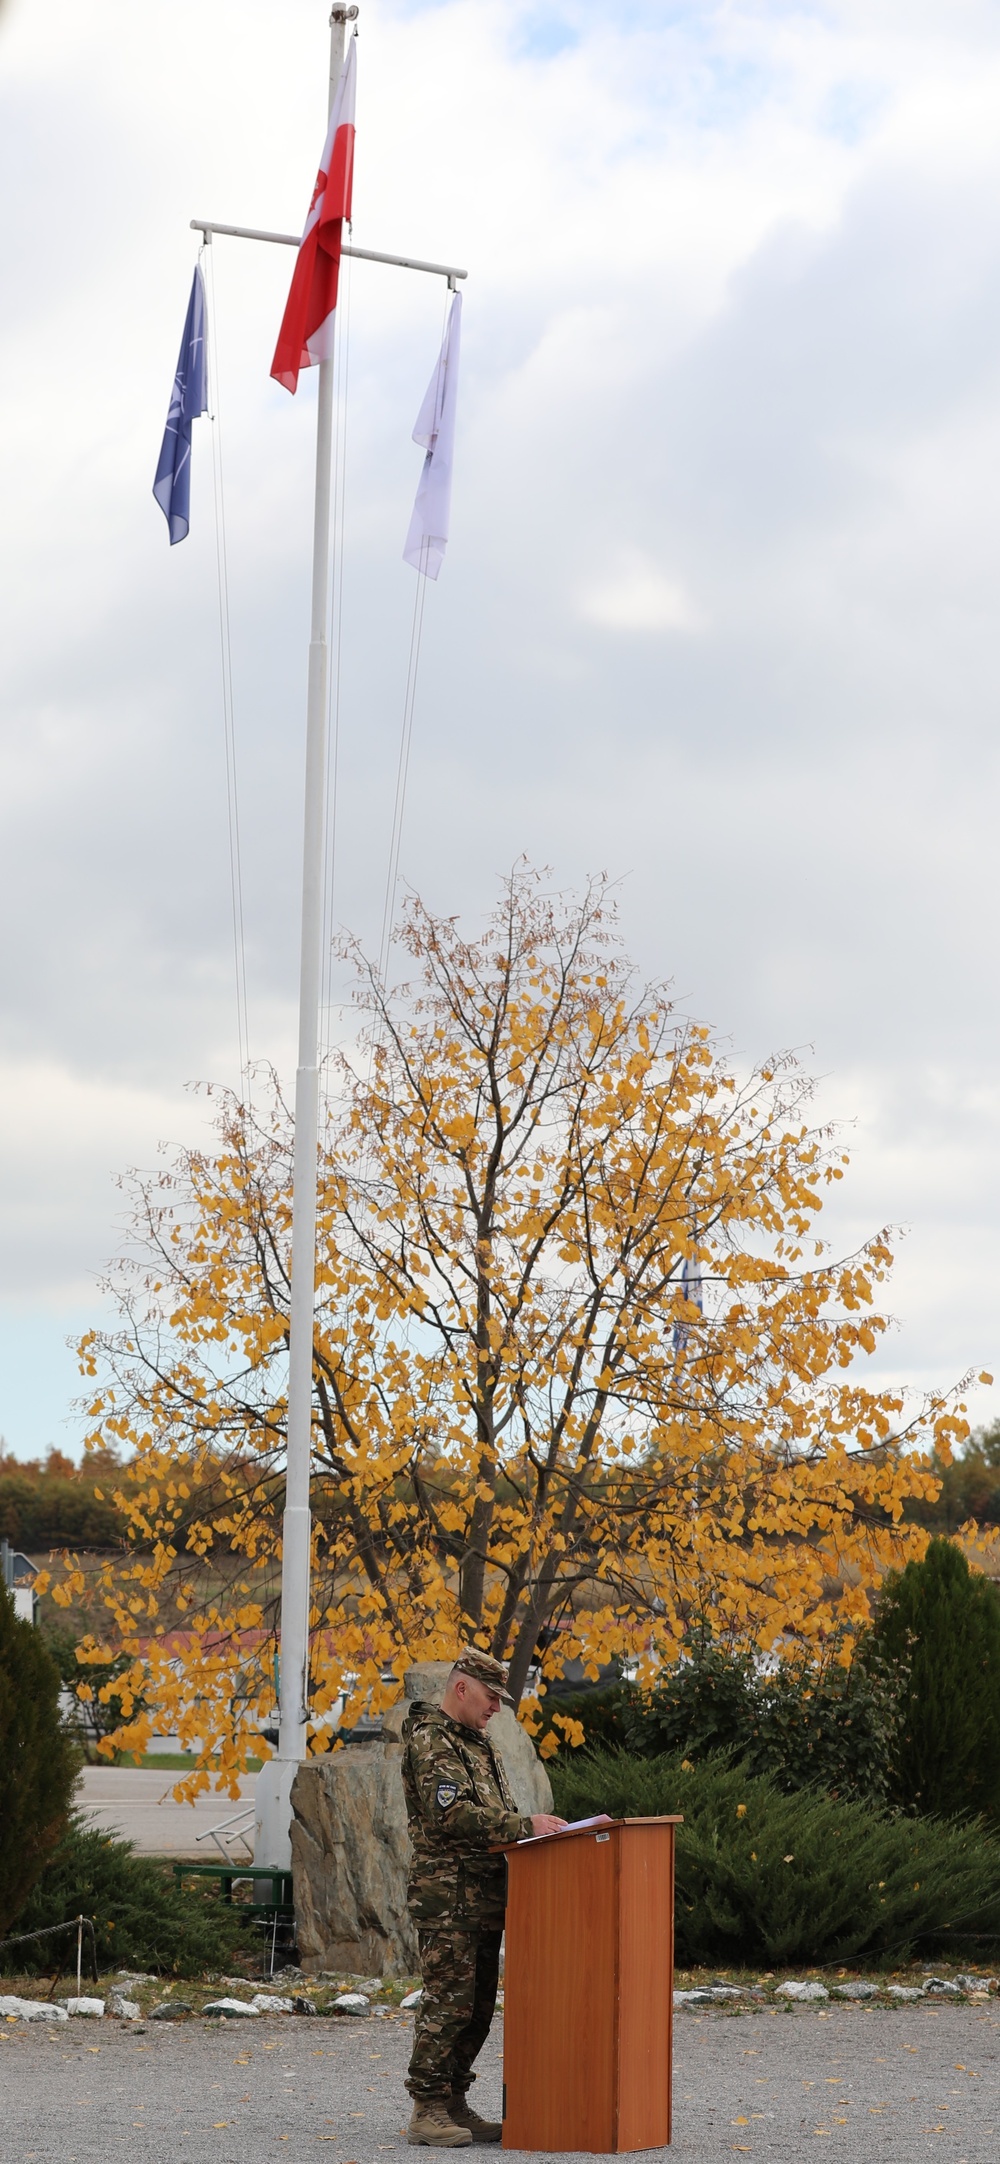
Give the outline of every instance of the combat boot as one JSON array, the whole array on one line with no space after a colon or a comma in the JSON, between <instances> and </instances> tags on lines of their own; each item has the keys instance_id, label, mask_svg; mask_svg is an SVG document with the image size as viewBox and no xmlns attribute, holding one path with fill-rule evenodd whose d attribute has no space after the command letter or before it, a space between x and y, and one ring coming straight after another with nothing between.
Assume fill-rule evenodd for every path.
<instances>
[{"instance_id":1,"label":"combat boot","mask_svg":"<svg viewBox=\"0 0 1000 2164\"><path fill-rule=\"evenodd\" d=\"M412 2145L438 2146L449 2148L471 2145L473 2137L467 2126L456 2123L450 2115L449 2100L442 2098L416 2098L414 2102L407 2133L407 2142Z\"/></svg>"},{"instance_id":2,"label":"combat boot","mask_svg":"<svg viewBox=\"0 0 1000 2164\"><path fill-rule=\"evenodd\" d=\"M450 2117L458 2127L468 2128L473 2142L477 2144L498 2143L502 2138L502 2123L483 2119L470 2105L467 2093L453 2090L448 2108Z\"/></svg>"}]
</instances>

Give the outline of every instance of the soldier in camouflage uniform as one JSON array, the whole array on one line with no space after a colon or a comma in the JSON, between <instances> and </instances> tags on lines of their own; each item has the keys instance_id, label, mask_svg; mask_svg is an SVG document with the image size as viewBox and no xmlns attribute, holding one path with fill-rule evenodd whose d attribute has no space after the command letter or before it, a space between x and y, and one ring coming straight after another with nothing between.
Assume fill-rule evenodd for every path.
<instances>
[{"instance_id":1,"label":"soldier in camouflage uniform","mask_svg":"<svg viewBox=\"0 0 1000 2164\"><path fill-rule=\"evenodd\" d=\"M419 1940L423 1994L418 2004L407 2086L414 2102L407 2140L413 2144L453 2147L501 2139L502 2125L481 2119L467 2103L473 2065L489 2031L495 2009L506 1890L506 1858L490 1852L496 1845L558 1830L565 1822L548 1814L520 1814L501 1761L484 1731L503 1699L510 1704L505 1665L474 1649L461 1654L449 1678L441 1707L416 1701L403 1724L403 1775L412 1851L407 1901Z\"/></svg>"}]
</instances>

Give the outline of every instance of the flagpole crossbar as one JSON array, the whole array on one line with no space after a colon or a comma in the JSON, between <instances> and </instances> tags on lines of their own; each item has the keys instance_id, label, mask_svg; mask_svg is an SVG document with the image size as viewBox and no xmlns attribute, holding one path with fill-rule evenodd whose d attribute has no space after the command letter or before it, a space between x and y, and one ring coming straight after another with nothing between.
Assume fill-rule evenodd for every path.
<instances>
[{"instance_id":1,"label":"flagpole crossbar","mask_svg":"<svg viewBox=\"0 0 1000 2164\"><path fill-rule=\"evenodd\" d=\"M341 250L342 255L445 277L452 286L456 280L465 280L469 273L464 269L432 262L373 251L344 243ZM239 228L231 225L193 219L189 222L192 229L200 231L209 239L214 235L233 237L299 247L301 242L301 236L254 229Z\"/></svg>"}]
</instances>

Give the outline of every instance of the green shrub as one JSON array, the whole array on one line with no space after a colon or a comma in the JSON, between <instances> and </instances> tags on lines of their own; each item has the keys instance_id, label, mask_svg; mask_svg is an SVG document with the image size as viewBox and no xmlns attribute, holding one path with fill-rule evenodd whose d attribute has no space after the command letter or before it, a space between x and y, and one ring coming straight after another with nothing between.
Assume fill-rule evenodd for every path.
<instances>
[{"instance_id":1,"label":"green shrub","mask_svg":"<svg viewBox=\"0 0 1000 2164\"><path fill-rule=\"evenodd\" d=\"M632 1753L650 1756L673 1752L697 1762L723 1749L754 1774L767 1774L786 1792L819 1787L835 1796L879 1802L887 1798L904 1678L872 1648L845 1667L840 1659L843 1637L833 1635L818 1653L787 1655L771 1671L762 1671L751 1651L720 1646L705 1635L690 1642L684 1660L663 1675L650 1693L631 1693L622 1707L624 1742Z\"/></svg>"},{"instance_id":2,"label":"green shrub","mask_svg":"<svg viewBox=\"0 0 1000 2164\"><path fill-rule=\"evenodd\" d=\"M625 1682L614 1682L598 1689L564 1694L546 1692L542 1702L542 1724L535 1739L537 1747L551 1731L555 1733L562 1748L566 1748L565 1733L558 1725L557 1716L565 1716L582 1725L585 1746L611 1748L626 1744L632 1703L635 1694L633 1686Z\"/></svg>"},{"instance_id":3,"label":"green shrub","mask_svg":"<svg viewBox=\"0 0 1000 2164\"><path fill-rule=\"evenodd\" d=\"M971 1571L962 1553L946 1540L934 1539L923 1558L884 1580L871 1641L875 1654L905 1672L899 1737L892 1755L891 1799L904 1808L947 1815L975 1812L1000 1816L1000 1595L988 1579Z\"/></svg>"},{"instance_id":4,"label":"green shrub","mask_svg":"<svg viewBox=\"0 0 1000 2164\"><path fill-rule=\"evenodd\" d=\"M744 1756L751 1772L768 1775L785 1793L817 1787L834 1797L881 1803L888 1800L899 1728L905 1672L885 1662L863 1636L848 1667L838 1657L842 1640L834 1635L817 1656L784 1656L773 1672L755 1679L753 1727Z\"/></svg>"},{"instance_id":5,"label":"green shrub","mask_svg":"<svg viewBox=\"0 0 1000 2164\"><path fill-rule=\"evenodd\" d=\"M123 1722L122 1691L115 1688L121 1678L132 1675L136 1663L131 1655L122 1652L106 1662L81 1664L77 1659L78 1635L71 1626L51 1616L44 1617L41 1627L43 1640L57 1666L63 1686L74 1694L75 1703L67 1724L91 1763L108 1764L97 1752L97 1740L113 1733ZM142 1693L133 1688L129 1690L131 1709L129 1718L134 1718L145 1709L146 1701ZM86 1686L92 1695L84 1702L75 1696L80 1685ZM101 1699L101 1690L109 1686L108 1699Z\"/></svg>"},{"instance_id":6,"label":"green shrub","mask_svg":"<svg viewBox=\"0 0 1000 2164\"><path fill-rule=\"evenodd\" d=\"M59 1722L59 1673L32 1623L17 1619L9 1593L0 1586L0 1937L13 1927L64 1828L80 1761L78 1750Z\"/></svg>"},{"instance_id":7,"label":"green shrub","mask_svg":"<svg viewBox=\"0 0 1000 2164\"><path fill-rule=\"evenodd\" d=\"M627 1714L626 1744L630 1751L649 1757L673 1753L696 1761L724 1749L742 1757L751 1745L755 1721L755 1672L753 1655L747 1650L716 1645L708 1635L696 1637L685 1646L683 1659L673 1668L662 1671L655 1686L646 1693L636 1694Z\"/></svg>"},{"instance_id":8,"label":"green shrub","mask_svg":"<svg viewBox=\"0 0 1000 2164\"><path fill-rule=\"evenodd\" d=\"M767 1776L753 1776L718 1754L687 1771L678 1756L637 1759L624 1752L593 1752L555 1763L552 1776L557 1809L571 1820L604 1811L617 1818L683 1813L677 1844L676 1952L680 1964L830 1962L864 1957L898 1963L911 1954L949 1951L979 1940L1000 1941L1000 1847L982 1827L886 1815L860 1803L833 1800L813 1791L783 1794Z\"/></svg>"},{"instance_id":9,"label":"green shrub","mask_svg":"<svg viewBox=\"0 0 1000 2164\"><path fill-rule=\"evenodd\" d=\"M27 1932L69 1920L81 1913L95 1918L98 1963L102 1968L133 1967L179 1976L190 1976L229 1965L234 1955L252 1943L240 1911L213 1894L178 1887L169 1865L136 1854L131 1844L73 1818L18 1921L18 1931ZM17 1946L0 1956L0 1967L7 1973L51 1972L57 1965L63 1942L49 1939L36 1946Z\"/></svg>"}]
</instances>

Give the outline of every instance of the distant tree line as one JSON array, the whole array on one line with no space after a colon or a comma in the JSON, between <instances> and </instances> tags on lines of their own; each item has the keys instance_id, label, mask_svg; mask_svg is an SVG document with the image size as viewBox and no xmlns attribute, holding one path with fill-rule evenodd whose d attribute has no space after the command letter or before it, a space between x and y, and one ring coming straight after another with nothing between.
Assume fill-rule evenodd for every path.
<instances>
[{"instance_id":1,"label":"distant tree line","mask_svg":"<svg viewBox=\"0 0 1000 2164\"><path fill-rule=\"evenodd\" d=\"M970 1519L982 1526L1000 1526L1000 1421L975 1432L962 1452L946 1465L932 1457L931 1466L942 1485L935 1502L911 1497L906 1506L905 1515L910 1522L921 1524L934 1533L951 1534Z\"/></svg>"},{"instance_id":2,"label":"distant tree line","mask_svg":"<svg viewBox=\"0 0 1000 2164\"><path fill-rule=\"evenodd\" d=\"M111 1452L89 1453L82 1466L54 1447L42 1458L22 1460L11 1455L0 1437L0 1537L27 1551L56 1547L105 1548L127 1545L127 1521L111 1499L111 1488L128 1473ZM951 1534L970 1519L985 1527L1000 1526L1000 1421L975 1432L963 1452L946 1465L935 1457L930 1463L942 1486L935 1502L911 1498L906 1505L906 1518L934 1533ZM259 1466L246 1464L247 1489L262 1487Z\"/></svg>"},{"instance_id":3,"label":"distant tree line","mask_svg":"<svg viewBox=\"0 0 1000 2164\"><path fill-rule=\"evenodd\" d=\"M122 1546L126 1532L122 1516L101 1486L118 1471L111 1453L91 1454L81 1467L57 1448L51 1448L45 1457L20 1461L9 1454L0 1438L0 1536L26 1552L54 1547L103 1548Z\"/></svg>"}]
</instances>

